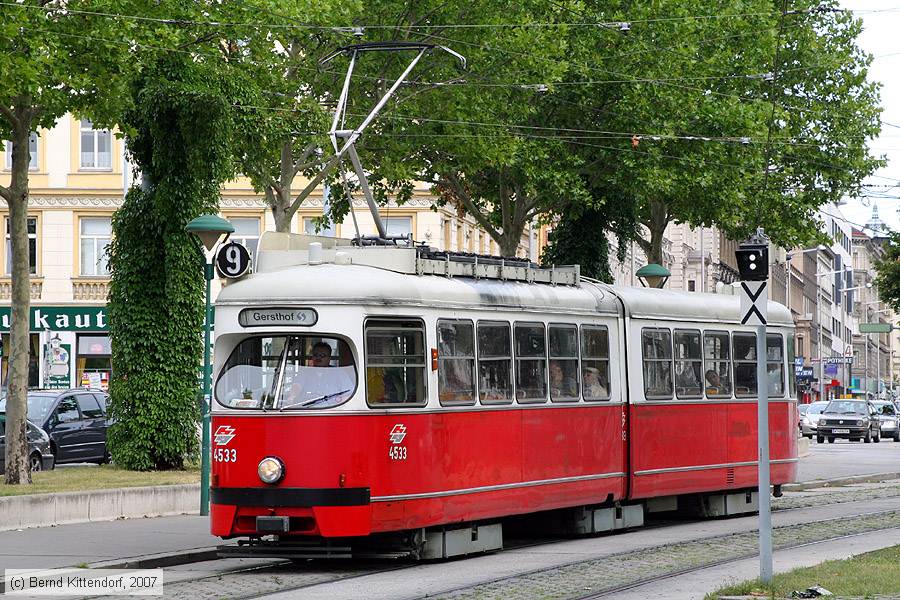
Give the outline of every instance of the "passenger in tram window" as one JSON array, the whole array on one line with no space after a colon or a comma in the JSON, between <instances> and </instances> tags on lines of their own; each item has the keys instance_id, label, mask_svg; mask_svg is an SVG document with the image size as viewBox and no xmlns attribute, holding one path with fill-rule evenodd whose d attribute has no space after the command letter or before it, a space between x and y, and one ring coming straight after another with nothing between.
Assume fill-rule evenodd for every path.
<instances>
[{"instance_id":1,"label":"passenger in tram window","mask_svg":"<svg viewBox=\"0 0 900 600\"><path fill-rule=\"evenodd\" d=\"M572 398L577 396L577 382L573 374L564 372L561 361L550 360L550 388L551 398ZM572 360L572 367L576 363Z\"/></svg>"},{"instance_id":2,"label":"passenger in tram window","mask_svg":"<svg viewBox=\"0 0 900 600\"><path fill-rule=\"evenodd\" d=\"M606 398L608 395L608 390L601 382L599 369L592 367L586 367L583 372L585 397L589 399Z\"/></svg>"},{"instance_id":3,"label":"passenger in tram window","mask_svg":"<svg viewBox=\"0 0 900 600\"><path fill-rule=\"evenodd\" d=\"M699 393L700 388L699 373L699 363L683 361L678 361L682 363L682 368L676 374L677 387L682 388L687 392L695 392Z\"/></svg>"},{"instance_id":4,"label":"passenger in tram window","mask_svg":"<svg viewBox=\"0 0 900 600\"><path fill-rule=\"evenodd\" d=\"M705 373L705 377L707 382L706 390L707 394L714 395L720 393L721 384L721 380L719 374L715 370L711 369Z\"/></svg>"}]
</instances>

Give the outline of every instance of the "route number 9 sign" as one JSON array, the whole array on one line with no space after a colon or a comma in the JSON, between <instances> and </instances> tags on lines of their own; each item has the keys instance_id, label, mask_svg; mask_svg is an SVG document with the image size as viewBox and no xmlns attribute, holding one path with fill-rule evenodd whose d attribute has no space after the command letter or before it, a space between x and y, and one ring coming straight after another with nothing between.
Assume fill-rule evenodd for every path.
<instances>
[{"instance_id":1,"label":"route number 9 sign","mask_svg":"<svg viewBox=\"0 0 900 600\"><path fill-rule=\"evenodd\" d=\"M218 251L215 262L217 270L220 276L228 278L237 278L241 277L247 273L250 267L250 255L248 250L242 244L235 242L230 242L220 247Z\"/></svg>"}]
</instances>

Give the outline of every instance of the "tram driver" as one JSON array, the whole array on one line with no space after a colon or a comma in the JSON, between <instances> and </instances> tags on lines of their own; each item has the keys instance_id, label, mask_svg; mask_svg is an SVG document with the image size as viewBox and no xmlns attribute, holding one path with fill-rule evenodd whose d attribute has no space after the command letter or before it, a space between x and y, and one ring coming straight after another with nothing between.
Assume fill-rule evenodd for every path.
<instances>
[{"instance_id":1,"label":"tram driver","mask_svg":"<svg viewBox=\"0 0 900 600\"><path fill-rule=\"evenodd\" d=\"M346 367L339 367L332 365L332 346L321 339L313 345L306 366L294 367L292 382L283 402L282 407L297 406L306 406L318 408L337 405L348 399L355 387L355 372L352 366Z\"/></svg>"}]
</instances>

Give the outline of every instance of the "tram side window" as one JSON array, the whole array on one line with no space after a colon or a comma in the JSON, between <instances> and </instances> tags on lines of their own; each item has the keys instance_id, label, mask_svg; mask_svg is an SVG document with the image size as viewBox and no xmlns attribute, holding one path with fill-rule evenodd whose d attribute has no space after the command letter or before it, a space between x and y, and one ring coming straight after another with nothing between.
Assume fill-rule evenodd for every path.
<instances>
[{"instance_id":1,"label":"tram side window","mask_svg":"<svg viewBox=\"0 0 900 600\"><path fill-rule=\"evenodd\" d=\"M675 385L677 398L702 398L702 351L699 331L681 330L675 330L674 337L675 372Z\"/></svg>"},{"instance_id":2,"label":"tram side window","mask_svg":"<svg viewBox=\"0 0 900 600\"><path fill-rule=\"evenodd\" d=\"M784 397L784 352L781 334L769 334L766 336L767 346L767 355L768 397Z\"/></svg>"},{"instance_id":3,"label":"tram side window","mask_svg":"<svg viewBox=\"0 0 900 600\"><path fill-rule=\"evenodd\" d=\"M653 329L647 328L642 331L642 338L645 397L652 399L668 399L672 397L673 390L672 365L672 335L669 329Z\"/></svg>"},{"instance_id":4,"label":"tram side window","mask_svg":"<svg viewBox=\"0 0 900 600\"><path fill-rule=\"evenodd\" d=\"M733 348L735 393L736 397L754 397L757 392L756 335L752 333L734 333L733 338Z\"/></svg>"},{"instance_id":5,"label":"tram side window","mask_svg":"<svg viewBox=\"0 0 900 600\"><path fill-rule=\"evenodd\" d=\"M475 365L474 326L471 321L438 320L438 379L439 397L442 404L473 404L475 400Z\"/></svg>"},{"instance_id":6,"label":"tram side window","mask_svg":"<svg viewBox=\"0 0 900 600\"><path fill-rule=\"evenodd\" d=\"M607 327L583 326L581 332L581 358L584 399L592 401L597 400L608 400L610 396L609 355L609 347L608 332Z\"/></svg>"},{"instance_id":7,"label":"tram side window","mask_svg":"<svg viewBox=\"0 0 900 600\"><path fill-rule=\"evenodd\" d=\"M787 347L787 362L788 366L789 394L791 398L797 398L796 375L795 368L793 368L795 363L795 356L794 339L793 335L789 334L786 339Z\"/></svg>"},{"instance_id":8,"label":"tram side window","mask_svg":"<svg viewBox=\"0 0 900 600\"><path fill-rule=\"evenodd\" d=\"M705 332L704 337L704 355L706 370L704 375L707 397L714 398L730 397L732 392L732 386L730 356L730 341L728 332Z\"/></svg>"},{"instance_id":9,"label":"tram side window","mask_svg":"<svg viewBox=\"0 0 900 600\"><path fill-rule=\"evenodd\" d=\"M426 362L424 338L424 326L421 321L385 320L369 320L365 324L367 400L370 405L411 404L425 405L426 399L426 389L425 376Z\"/></svg>"},{"instance_id":10,"label":"tram side window","mask_svg":"<svg viewBox=\"0 0 900 600\"><path fill-rule=\"evenodd\" d=\"M544 325L540 323L516 323L514 327L515 331L516 397L518 402L544 402L547 396L546 343Z\"/></svg>"},{"instance_id":11,"label":"tram side window","mask_svg":"<svg viewBox=\"0 0 900 600\"><path fill-rule=\"evenodd\" d=\"M251 408L270 407L274 405L277 390L278 376L287 340L286 336L278 337L254 337L245 339L238 344L229 357L216 383L215 392L216 399L221 405L231 408Z\"/></svg>"},{"instance_id":12,"label":"tram side window","mask_svg":"<svg viewBox=\"0 0 900 600\"><path fill-rule=\"evenodd\" d=\"M578 354L577 329L575 325L549 325L549 348L550 352L549 367L550 397L551 401L577 401L579 397Z\"/></svg>"},{"instance_id":13,"label":"tram side window","mask_svg":"<svg viewBox=\"0 0 900 600\"><path fill-rule=\"evenodd\" d=\"M510 323L478 321L478 364L479 376L478 387L480 395L480 399L483 404L500 403L510 403L512 399L512 352Z\"/></svg>"}]
</instances>

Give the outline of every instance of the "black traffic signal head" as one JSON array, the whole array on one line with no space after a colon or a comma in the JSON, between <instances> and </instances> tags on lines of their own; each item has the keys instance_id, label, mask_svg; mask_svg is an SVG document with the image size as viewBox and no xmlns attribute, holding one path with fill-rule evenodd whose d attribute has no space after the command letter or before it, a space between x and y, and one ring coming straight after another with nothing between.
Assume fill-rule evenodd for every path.
<instances>
[{"instance_id":1,"label":"black traffic signal head","mask_svg":"<svg viewBox=\"0 0 900 600\"><path fill-rule=\"evenodd\" d=\"M735 252L737 265L741 280L748 281L763 281L768 279L768 244L760 244L746 243L741 245Z\"/></svg>"}]
</instances>

